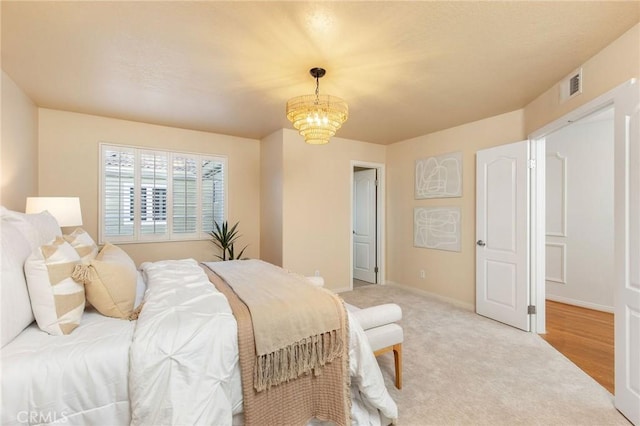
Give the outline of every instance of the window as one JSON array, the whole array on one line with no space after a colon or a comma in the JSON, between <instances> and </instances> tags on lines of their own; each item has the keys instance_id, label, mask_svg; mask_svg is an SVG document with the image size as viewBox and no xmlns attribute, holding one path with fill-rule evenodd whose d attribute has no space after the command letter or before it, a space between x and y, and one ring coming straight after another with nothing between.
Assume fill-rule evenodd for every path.
<instances>
[{"instance_id":1,"label":"window","mask_svg":"<svg viewBox=\"0 0 640 426\"><path fill-rule=\"evenodd\" d=\"M226 158L222 157L145 149L141 148L100 144L100 155L101 196L100 205L100 242L132 242L207 239L216 222L223 222L226 217L225 201L226 197Z\"/></svg>"}]
</instances>

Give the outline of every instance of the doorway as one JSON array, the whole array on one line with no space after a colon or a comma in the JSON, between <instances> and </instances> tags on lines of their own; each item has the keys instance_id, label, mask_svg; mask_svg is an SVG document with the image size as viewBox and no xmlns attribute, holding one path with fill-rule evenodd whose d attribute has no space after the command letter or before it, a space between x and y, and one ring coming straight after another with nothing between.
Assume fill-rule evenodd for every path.
<instances>
[{"instance_id":1,"label":"doorway","mask_svg":"<svg viewBox=\"0 0 640 426\"><path fill-rule=\"evenodd\" d=\"M637 261L640 257L640 88L636 79L631 80L590 101L561 118L531 134L526 145L529 155L524 167L517 161L518 155L503 155L505 161L491 162L497 167L510 161L515 175L510 181L515 184L519 175L529 183L525 186L529 192L527 214L521 215L520 226L526 228L528 251L524 256L528 272L528 278L524 286L511 286L515 291L508 291L507 285L519 282L510 278L515 274L516 266L496 267L496 283L505 282L504 286L497 288L500 292L487 291L483 283L482 269L478 267L480 252L488 250L491 233L484 235L491 227L476 226L477 247L476 264L476 309L478 310L478 299L486 303L501 304L508 309L519 312L523 318L529 317L531 331L541 334L546 333L546 166L545 137L597 111L612 107L614 112L614 174L613 179L614 221L614 283L615 405L633 424L640 425L640 349L640 341L637 337L640 329L640 265ZM518 289L527 293L528 309L521 309L523 303L504 303L506 295L518 294ZM489 192L511 187L500 180L499 184L490 187ZM476 197L477 212L483 210L482 197ZM476 184L481 186L485 183L477 174L484 169L477 167ZM519 143L513 143L501 147L507 149L516 147ZM510 201L507 192L496 195ZM504 231L504 226L500 226L494 228ZM510 191L514 196L519 191ZM493 319L501 320L490 313ZM492 297L492 293L502 297Z\"/></svg>"},{"instance_id":2,"label":"doorway","mask_svg":"<svg viewBox=\"0 0 640 426\"><path fill-rule=\"evenodd\" d=\"M351 168L351 183L352 201L351 216L352 220L351 235L351 289L366 285L383 283L383 240L384 210L383 206L384 200L384 165L374 163L352 161Z\"/></svg>"},{"instance_id":3,"label":"doorway","mask_svg":"<svg viewBox=\"0 0 640 426\"><path fill-rule=\"evenodd\" d=\"M546 170L545 261L546 324L547 332L543 338L612 393L614 380L614 333L613 320L615 287L614 246L614 111L612 106L608 106L547 135L544 140Z\"/></svg>"},{"instance_id":4,"label":"doorway","mask_svg":"<svg viewBox=\"0 0 640 426\"><path fill-rule=\"evenodd\" d=\"M640 91L637 80L633 79L592 100L560 119L553 122L530 135L533 170L531 180L531 221L530 226L531 298L537 310L532 319L534 331L545 334L546 270L546 244L545 175L546 161L545 138L554 132L595 112L610 106L614 109L614 261L615 278L614 283L615 361L615 406L634 424L640 425L640 377L638 373L640 366L640 339L636 338L640 329L640 269L636 260L640 258Z\"/></svg>"},{"instance_id":5,"label":"doorway","mask_svg":"<svg viewBox=\"0 0 640 426\"><path fill-rule=\"evenodd\" d=\"M614 124L613 107L609 106L603 110L597 111L546 136L544 140L546 169L545 174L546 209L545 216L545 227L546 299L571 305L612 313L614 309L614 285L615 279L614 256Z\"/></svg>"}]
</instances>

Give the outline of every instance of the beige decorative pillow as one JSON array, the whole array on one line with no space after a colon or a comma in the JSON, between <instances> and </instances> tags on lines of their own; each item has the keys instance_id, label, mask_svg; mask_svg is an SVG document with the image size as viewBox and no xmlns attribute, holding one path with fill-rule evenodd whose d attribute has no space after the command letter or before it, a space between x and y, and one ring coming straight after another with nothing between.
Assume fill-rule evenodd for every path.
<instances>
[{"instance_id":1,"label":"beige decorative pillow","mask_svg":"<svg viewBox=\"0 0 640 426\"><path fill-rule=\"evenodd\" d=\"M137 271L134 263L128 255L122 249L107 243L94 260L91 260L90 265L79 266L73 276L78 280L84 282L87 300L102 314L106 316L127 319L133 311L137 284Z\"/></svg>"},{"instance_id":2,"label":"beige decorative pillow","mask_svg":"<svg viewBox=\"0 0 640 426\"><path fill-rule=\"evenodd\" d=\"M61 237L57 237L54 241L35 250L25 262L25 271L32 309L39 328L48 333L54 335L68 334L79 325L85 306L85 296L84 287L71 278L73 270L80 262L80 258L76 250Z\"/></svg>"},{"instance_id":3,"label":"beige decorative pillow","mask_svg":"<svg viewBox=\"0 0 640 426\"><path fill-rule=\"evenodd\" d=\"M81 228L77 228L70 234L62 236L78 253L83 264L89 264L92 259L95 259L98 253L98 247L89 234Z\"/></svg>"}]
</instances>

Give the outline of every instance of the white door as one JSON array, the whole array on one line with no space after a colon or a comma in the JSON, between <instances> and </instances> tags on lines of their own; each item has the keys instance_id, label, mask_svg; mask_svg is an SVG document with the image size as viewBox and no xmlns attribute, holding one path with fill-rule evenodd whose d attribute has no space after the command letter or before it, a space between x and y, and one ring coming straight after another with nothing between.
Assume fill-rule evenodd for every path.
<instances>
[{"instance_id":1,"label":"white door","mask_svg":"<svg viewBox=\"0 0 640 426\"><path fill-rule=\"evenodd\" d=\"M353 205L353 255L354 261L353 278L372 283L376 283L376 173L376 169L368 169L354 172Z\"/></svg>"},{"instance_id":2,"label":"white door","mask_svg":"<svg viewBox=\"0 0 640 426\"><path fill-rule=\"evenodd\" d=\"M615 102L615 221L616 296L615 305L615 405L634 425L640 425L640 123L640 99L638 83L637 82Z\"/></svg>"},{"instance_id":3,"label":"white door","mask_svg":"<svg viewBox=\"0 0 640 426\"><path fill-rule=\"evenodd\" d=\"M518 328L529 331L528 301L529 297L528 272L528 223L529 173L528 164L529 142L524 141L477 151L476 186L476 313Z\"/></svg>"}]
</instances>

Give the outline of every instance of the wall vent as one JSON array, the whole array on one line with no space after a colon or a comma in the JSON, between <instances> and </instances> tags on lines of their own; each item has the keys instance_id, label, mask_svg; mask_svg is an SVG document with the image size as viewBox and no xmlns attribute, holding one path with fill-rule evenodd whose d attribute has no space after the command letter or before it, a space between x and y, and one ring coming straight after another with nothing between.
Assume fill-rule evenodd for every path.
<instances>
[{"instance_id":1,"label":"wall vent","mask_svg":"<svg viewBox=\"0 0 640 426\"><path fill-rule=\"evenodd\" d=\"M571 78L569 82L569 96L572 96L577 93L581 91L581 74L577 74L572 77Z\"/></svg>"},{"instance_id":2,"label":"wall vent","mask_svg":"<svg viewBox=\"0 0 640 426\"><path fill-rule=\"evenodd\" d=\"M560 103L562 103L573 97L578 95L582 93L582 68L578 68L578 69L569 74L566 78L561 81L560 86Z\"/></svg>"}]
</instances>

